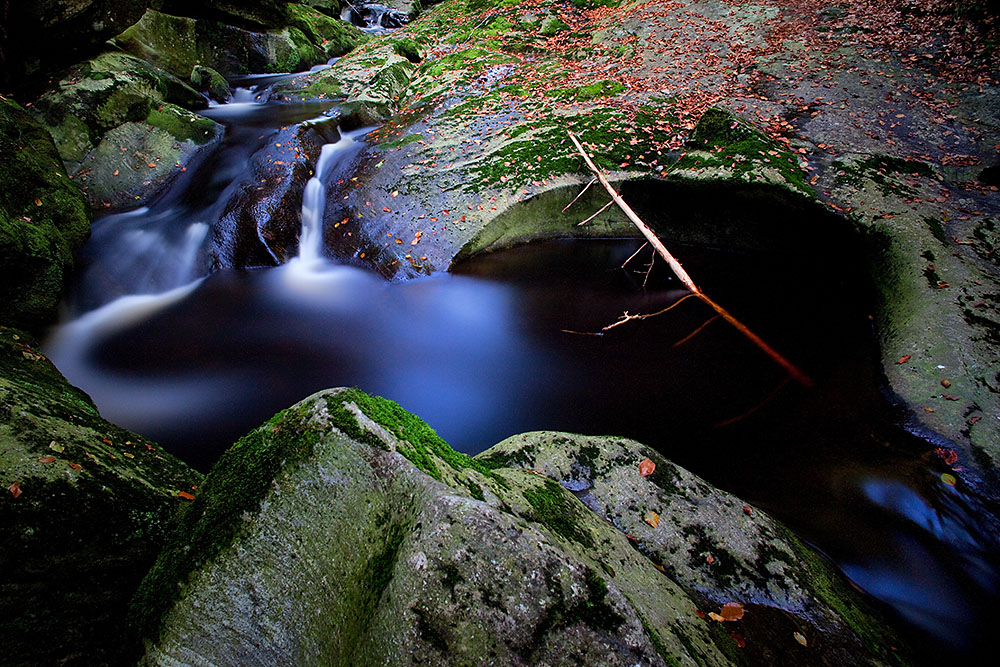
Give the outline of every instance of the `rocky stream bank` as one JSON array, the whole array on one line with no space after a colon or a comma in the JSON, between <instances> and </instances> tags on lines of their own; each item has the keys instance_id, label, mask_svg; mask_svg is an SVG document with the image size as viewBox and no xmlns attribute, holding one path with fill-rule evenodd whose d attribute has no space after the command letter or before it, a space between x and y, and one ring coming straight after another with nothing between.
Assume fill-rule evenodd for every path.
<instances>
[{"instance_id":1,"label":"rocky stream bank","mask_svg":"<svg viewBox=\"0 0 1000 667\"><path fill-rule=\"evenodd\" d=\"M264 90L271 103L314 100L333 120L289 126L253 157L255 185L237 193L209 250L214 268L257 268L288 261L298 251L303 189L336 131L372 127L348 179L328 184L324 256L400 281L447 270L465 257L543 238L634 236L632 227L614 207L577 226L607 202L597 187L562 212L589 179L565 134L571 129L668 245L692 243L755 253L770 263L789 253L819 253L847 235L868 263L843 269L869 276L886 394L904 413L903 426L926 440L917 457L942 495L972 505L986 526L1000 525L1000 268L996 256L1000 126L995 11L985 4L867 2L849 6L815 2L448 0L432 5L388 3L399 29L364 31L343 21L338 0L51 2L12 6L0 46L8 95L0 98L0 415L0 512L3 664L319 663L650 664L919 664L880 606L853 588L829 562L765 512L716 488L635 441L547 432L517 435L472 458L453 450L424 423L394 403L348 388L310 396L239 440L205 477L146 439L104 421L87 395L68 384L39 350L94 216L149 204L225 142L224 127L199 112L230 97L229 79L264 72L303 72Z\"/></svg>"}]
</instances>

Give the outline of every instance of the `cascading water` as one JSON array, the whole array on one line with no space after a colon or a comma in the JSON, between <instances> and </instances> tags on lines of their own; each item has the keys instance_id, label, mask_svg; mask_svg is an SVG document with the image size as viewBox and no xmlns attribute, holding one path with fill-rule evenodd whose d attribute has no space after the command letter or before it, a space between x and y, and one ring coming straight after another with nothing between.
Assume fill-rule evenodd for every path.
<instances>
[{"instance_id":1,"label":"cascading water","mask_svg":"<svg viewBox=\"0 0 1000 667\"><path fill-rule=\"evenodd\" d=\"M343 133L339 141L323 146L313 176L308 182L304 191L302 209L302 226L300 235L298 256L291 261L289 266L297 264L307 270L315 270L325 263L322 253L323 235L322 227L326 195L326 178L337 159L352 147L355 143L354 137L367 131L360 130L352 133Z\"/></svg>"}]
</instances>

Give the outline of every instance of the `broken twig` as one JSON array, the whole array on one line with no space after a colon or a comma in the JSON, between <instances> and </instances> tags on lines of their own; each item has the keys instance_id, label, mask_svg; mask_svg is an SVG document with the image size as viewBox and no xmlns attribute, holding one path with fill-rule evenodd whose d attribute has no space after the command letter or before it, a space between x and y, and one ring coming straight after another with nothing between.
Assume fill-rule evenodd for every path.
<instances>
[{"instance_id":1,"label":"broken twig","mask_svg":"<svg viewBox=\"0 0 1000 667\"><path fill-rule=\"evenodd\" d=\"M595 165L575 134L568 132L570 138L583 158L587 166L608 192L612 199L639 230L647 240L667 262L678 279L696 296L715 310L718 314L781 366L797 381L804 386L809 387L813 385L811 379L726 310L700 290L675 257L670 253L662 242L621 197L607 179L603 172ZM621 320L611 326L616 326L632 319L641 319L633 316L626 316L626 320Z\"/></svg>"},{"instance_id":2,"label":"broken twig","mask_svg":"<svg viewBox=\"0 0 1000 667\"><path fill-rule=\"evenodd\" d=\"M576 225L581 227L595 218L609 208L609 207L615 203L612 200L605 205L595 213L586 219Z\"/></svg>"},{"instance_id":3,"label":"broken twig","mask_svg":"<svg viewBox=\"0 0 1000 667\"><path fill-rule=\"evenodd\" d=\"M561 212L564 213L575 203L579 200L582 196L597 180L596 178L592 178L590 182L581 190L567 206L563 208Z\"/></svg>"}]
</instances>

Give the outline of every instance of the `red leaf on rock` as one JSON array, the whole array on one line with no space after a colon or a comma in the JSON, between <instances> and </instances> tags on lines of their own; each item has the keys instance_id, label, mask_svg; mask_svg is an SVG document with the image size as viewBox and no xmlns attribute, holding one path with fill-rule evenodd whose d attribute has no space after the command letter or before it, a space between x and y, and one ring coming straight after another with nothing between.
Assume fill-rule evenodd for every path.
<instances>
[{"instance_id":1,"label":"red leaf on rock","mask_svg":"<svg viewBox=\"0 0 1000 667\"><path fill-rule=\"evenodd\" d=\"M639 467L639 472L641 476L646 477L650 476L654 472L656 467L655 463L651 460L647 458L640 462Z\"/></svg>"},{"instance_id":2,"label":"red leaf on rock","mask_svg":"<svg viewBox=\"0 0 1000 667\"><path fill-rule=\"evenodd\" d=\"M183 491L179 491L177 495L181 498L188 500L193 500L195 496L191 494Z\"/></svg>"},{"instance_id":3,"label":"red leaf on rock","mask_svg":"<svg viewBox=\"0 0 1000 667\"><path fill-rule=\"evenodd\" d=\"M749 506L745 505L742 508L743 512L748 516L752 516L752 510Z\"/></svg>"},{"instance_id":4,"label":"red leaf on rock","mask_svg":"<svg viewBox=\"0 0 1000 667\"><path fill-rule=\"evenodd\" d=\"M47 457L43 457L37 458L38 462L48 464L53 462L56 460L55 457L51 456L45 456Z\"/></svg>"},{"instance_id":5,"label":"red leaf on rock","mask_svg":"<svg viewBox=\"0 0 1000 667\"><path fill-rule=\"evenodd\" d=\"M746 646L746 642L742 635L735 633L729 633L731 637L737 645L738 647L743 648Z\"/></svg>"},{"instance_id":6,"label":"red leaf on rock","mask_svg":"<svg viewBox=\"0 0 1000 667\"><path fill-rule=\"evenodd\" d=\"M906 363L911 359L911 355L904 355L895 363L900 364L902 364Z\"/></svg>"},{"instance_id":7,"label":"red leaf on rock","mask_svg":"<svg viewBox=\"0 0 1000 667\"><path fill-rule=\"evenodd\" d=\"M741 619L744 614L744 608L740 603L734 602L727 602L722 607L720 614L725 621L733 621Z\"/></svg>"},{"instance_id":8,"label":"red leaf on rock","mask_svg":"<svg viewBox=\"0 0 1000 667\"><path fill-rule=\"evenodd\" d=\"M950 466L954 464L958 461L958 453L953 449L946 449L938 446L935 451L945 464Z\"/></svg>"},{"instance_id":9,"label":"red leaf on rock","mask_svg":"<svg viewBox=\"0 0 1000 667\"><path fill-rule=\"evenodd\" d=\"M9 491L14 498L18 498L22 492L20 486L18 482L13 482L9 487Z\"/></svg>"}]
</instances>

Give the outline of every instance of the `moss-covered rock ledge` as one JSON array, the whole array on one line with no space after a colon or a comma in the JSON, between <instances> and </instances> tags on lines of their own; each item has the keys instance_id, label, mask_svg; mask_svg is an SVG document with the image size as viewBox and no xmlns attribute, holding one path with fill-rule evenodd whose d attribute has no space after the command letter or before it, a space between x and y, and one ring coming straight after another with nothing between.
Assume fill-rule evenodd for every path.
<instances>
[{"instance_id":1,"label":"moss-covered rock ledge","mask_svg":"<svg viewBox=\"0 0 1000 667\"><path fill-rule=\"evenodd\" d=\"M103 420L89 397L66 381L39 350L31 335L0 325L0 521L4 545L0 552L0 661L5 665L74 664L126 664L131 658L123 641L127 602L162 547L177 510L188 501L181 494L194 494L202 477L154 444Z\"/></svg>"},{"instance_id":2,"label":"moss-covered rock ledge","mask_svg":"<svg viewBox=\"0 0 1000 667\"><path fill-rule=\"evenodd\" d=\"M474 459L454 451L420 420L394 403L349 388L323 391L282 412L240 440L212 469L173 537L133 600L133 621L146 639L145 664L349 664L478 664L725 665L771 659L802 664L896 664L902 662L898 641L826 564L769 517L716 490L633 441L539 433L513 439ZM724 603L740 603L742 620L721 621ZM655 474L643 478L638 464L646 457L657 461ZM565 487L593 490L582 501ZM716 566L701 551L715 553Z\"/></svg>"}]
</instances>

